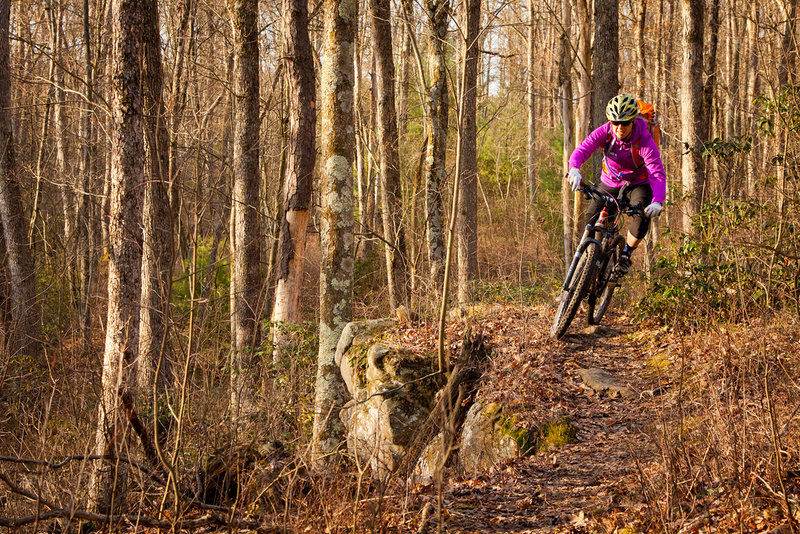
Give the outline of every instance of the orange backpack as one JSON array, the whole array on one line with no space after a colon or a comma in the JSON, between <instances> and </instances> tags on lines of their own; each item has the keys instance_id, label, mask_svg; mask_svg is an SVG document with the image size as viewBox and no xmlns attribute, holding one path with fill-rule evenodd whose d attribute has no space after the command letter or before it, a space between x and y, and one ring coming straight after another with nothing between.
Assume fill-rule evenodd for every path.
<instances>
[{"instance_id":1,"label":"orange backpack","mask_svg":"<svg viewBox=\"0 0 800 534\"><path fill-rule=\"evenodd\" d=\"M652 137L657 147L660 147L660 128L656 111L654 105L637 99L639 110L639 117L643 118L647 124L648 130ZM637 166L637 169L644 166L644 162L639 153L639 141L631 145L631 152L634 162ZM605 154L611 146L614 140L613 134L609 130L606 144L604 150L604 155L603 162L604 170L608 173L605 163Z\"/></svg>"}]
</instances>

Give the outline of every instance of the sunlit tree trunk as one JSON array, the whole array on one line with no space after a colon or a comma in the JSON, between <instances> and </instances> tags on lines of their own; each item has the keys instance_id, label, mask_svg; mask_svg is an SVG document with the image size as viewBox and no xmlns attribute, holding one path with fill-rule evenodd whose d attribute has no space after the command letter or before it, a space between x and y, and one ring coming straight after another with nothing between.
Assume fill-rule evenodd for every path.
<instances>
[{"instance_id":1,"label":"sunlit tree trunk","mask_svg":"<svg viewBox=\"0 0 800 534\"><path fill-rule=\"evenodd\" d=\"M747 53L744 95L754 95L758 84L759 55L757 46L758 14L757 3L753 2L750 6L750 15L746 21L746 39ZM752 147L747 157L746 164L745 190L747 197L753 198L756 191L756 167L757 151L759 146L758 136L754 136ZM745 98L746 104L745 116L749 118L744 121L747 126L742 130L752 134L756 127L753 119L755 108L752 98Z\"/></svg>"},{"instance_id":2,"label":"sunlit tree trunk","mask_svg":"<svg viewBox=\"0 0 800 534\"><path fill-rule=\"evenodd\" d=\"M478 269L477 242L477 229L478 195L477 184L478 176L477 153L477 86L478 66L480 54L478 37L480 29L481 5L480 0L462 0L464 28L466 28L465 40L462 44L464 57L464 83L462 105L462 129L459 139L461 146L459 152L461 160L459 167L461 173L458 204L457 244L458 260L458 277L457 298L459 305L466 306L472 299L471 289L472 281L476 278Z\"/></svg>"},{"instance_id":3,"label":"sunlit tree trunk","mask_svg":"<svg viewBox=\"0 0 800 534\"><path fill-rule=\"evenodd\" d=\"M536 114L535 75L536 58L535 11L536 0L528 0L527 57L527 74L526 78L528 103L527 104L528 125L527 138L527 156L526 169L527 177L526 181L529 199L534 197L537 186L535 152Z\"/></svg>"},{"instance_id":4,"label":"sunlit tree trunk","mask_svg":"<svg viewBox=\"0 0 800 534\"><path fill-rule=\"evenodd\" d=\"M5 245L5 265L10 286L12 324L7 327L10 338L6 353L20 355L25 354L38 360L41 350L39 312L35 290L35 264L27 236L27 219L24 215L16 160L12 121L10 50L9 28L10 20L10 0L1 0L0 5L0 217Z\"/></svg>"},{"instance_id":5,"label":"sunlit tree trunk","mask_svg":"<svg viewBox=\"0 0 800 534\"><path fill-rule=\"evenodd\" d=\"M229 0L228 6L234 32L234 75L233 172L231 264L232 305L231 314L231 412L234 418L250 414L255 408L254 394L251 388L255 385L254 372L257 361L253 350L259 343L260 272L260 236L258 215L259 201L259 60L258 37L258 0Z\"/></svg>"},{"instance_id":6,"label":"sunlit tree trunk","mask_svg":"<svg viewBox=\"0 0 800 534\"><path fill-rule=\"evenodd\" d=\"M145 159L142 126L141 61L143 57L144 18L141 2L132 0L113 0L112 5L112 112L110 193L108 303L104 360L95 453L108 456L113 459L97 463L90 488L92 506L103 513L112 512L124 503L127 474L127 465L112 458L128 454L125 448L129 425L121 405L121 397L134 382L133 369L137 358L139 327L139 301L141 289L142 198L145 175Z\"/></svg>"},{"instance_id":7,"label":"sunlit tree trunk","mask_svg":"<svg viewBox=\"0 0 800 534\"><path fill-rule=\"evenodd\" d=\"M427 139L425 166L427 231L427 240L431 279L437 291L441 290L444 275L445 247L444 211L442 190L445 173L445 164L448 122L448 86L446 62L446 36L448 25L449 0L433 0L426 5L427 25L426 37L428 52L428 83L425 106L426 135Z\"/></svg>"},{"instance_id":8,"label":"sunlit tree trunk","mask_svg":"<svg viewBox=\"0 0 800 534\"><path fill-rule=\"evenodd\" d=\"M289 82L288 101L289 124L286 169L283 193L283 209L277 267L277 283L273 313L273 341L276 347L275 358L280 360L280 351L287 341L287 331L280 325L299 322L299 297L302 286L304 254L316 152L315 132L316 124L316 93L313 55L308 30L308 3L302 0L285 0L284 39L286 50L286 71Z\"/></svg>"},{"instance_id":9,"label":"sunlit tree trunk","mask_svg":"<svg viewBox=\"0 0 800 534\"><path fill-rule=\"evenodd\" d=\"M346 400L347 389L334 359L336 348L342 329L352 318L353 296L353 176L354 144L353 111L353 71L352 50L358 13L357 0L325 0L324 46L320 88L321 94L321 189L320 246L322 254L320 276L320 336L316 381L312 455L318 468L335 463L344 439L344 428L338 413Z\"/></svg>"},{"instance_id":10,"label":"sunlit tree trunk","mask_svg":"<svg viewBox=\"0 0 800 534\"><path fill-rule=\"evenodd\" d=\"M381 205L383 227L385 259L387 272L390 309L406 304L408 300L407 275L403 253L405 249L405 233L403 225L402 200L399 159L399 143L395 102L395 70L392 45L392 32L390 22L391 0L370 0L373 50L376 62L378 145L380 149Z\"/></svg>"},{"instance_id":11,"label":"sunlit tree trunk","mask_svg":"<svg viewBox=\"0 0 800 534\"><path fill-rule=\"evenodd\" d=\"M647 10L647 0L640 0L638 12L636 14L636 29L635 33L636 43L636 83L637 97L641 99L645 99L646 69L645 38L644 40Z\"/></svg>"},{"instance_id":12,"label":"sunlit tree trunk","mask_svg":"<svg viewBox=\"0 0 800 534\"><path fill-rule=\"evenodd\" d=\"M683 230L687 233L691 228L691 219L700 209L704 188L704 171L702 158L698 146L704 142L704 122L702 94L703 86L703 39L704 9L703 3L691 0L682 0L683 25L684 29L684 54L681 75L681 133L682 141L689 144L691 151L682 155L682 179L686 200L683 211Z\"/></svg>"}]
</instances>

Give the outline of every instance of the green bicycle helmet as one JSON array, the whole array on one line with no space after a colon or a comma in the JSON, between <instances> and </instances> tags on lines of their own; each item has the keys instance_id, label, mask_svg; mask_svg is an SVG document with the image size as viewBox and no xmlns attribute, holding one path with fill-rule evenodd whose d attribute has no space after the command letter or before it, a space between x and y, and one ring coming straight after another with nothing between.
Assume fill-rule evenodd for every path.
<instances>
[{"instance_id":1,"label":"green bicycle helmet","mask_svg":"<svg viewBox=\"0 0 800 534\"><path fill-rule=\"evenodd\" d=\"M606 110L606 116L609 121L620 122L628 121L634 119L639 113L639 109L637 101L633 96L626 94L619 94L611 99L608 104Z\"/></svg>"}]
</instances>

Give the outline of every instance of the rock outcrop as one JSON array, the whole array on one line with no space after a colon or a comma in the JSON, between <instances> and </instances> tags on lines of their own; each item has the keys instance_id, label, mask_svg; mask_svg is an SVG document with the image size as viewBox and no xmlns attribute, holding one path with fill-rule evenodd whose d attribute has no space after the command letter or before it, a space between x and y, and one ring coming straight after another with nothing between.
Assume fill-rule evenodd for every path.
<instances>
[{"instance_id":1,"label":"rock outcrop","mask_svg":"<svg viewBox=\"0 0 800 534\"><path fill-rule=\"evenodd\" d=\"M378 479L383 479L396 469L408 450L417 432L426 420L433 406L437 385L434 370L435 358L431 355L421 354L380 338L395 323L389 320L347 324L337 348L336 360L352 397L342 410L340 416L347 430L348 449L360 463L369 464Z\"/></svg>"},{"instance_id":2,"label":"rock outcrop","mask_svg":"<svg viewBox=\"0 0 800 534\"><path fill-rule=\"evenodd\" d=\"M459 462L465 472L473 474L489 470L510 460L533 453L536 446L536 434L525 429L517 427L515 417L504 414L501 406L494 403L486 404L479 401L472 406L467 414L461 433L461 444L459 450Z\"/></svg>"}]
</instances>

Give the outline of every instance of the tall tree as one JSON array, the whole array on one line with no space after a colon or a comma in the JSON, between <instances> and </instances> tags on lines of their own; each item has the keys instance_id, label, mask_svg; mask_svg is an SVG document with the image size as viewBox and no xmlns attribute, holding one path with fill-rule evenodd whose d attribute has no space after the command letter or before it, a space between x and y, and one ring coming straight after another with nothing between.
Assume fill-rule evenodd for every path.
<instances>
[{"instance_id":1,"label":"tall tree","mask_svg":"<svg viewBox=\"0 0 800 534\"><path fill-rule=\"evenodd\" d=\"M424 173L425 177L426 193L427 240L431 279L436 289L441 291L445 265L445 242L444 211L442 189L445 176L445 163L448 121L448 86L446 60L446 38L448 26L449 0L432 0L426 4L428 65L427 88L424 106L427 142Z\"/></svg>"},{"instance_id":2,"label":"tall tree","mask_svg":"<svg viewBox=\"0 0 800 534\"><path fill-rule=\"evenodd\" d=\"M254 384L252 373L256 363L254 348L259 344L259 298L261 289L259 267L260 258L259 205L259 58L258 35L258 0L228 0L228 6L234 33L234 64L233 189L231 212L231 359L231 408L233 416L246 415L255 409L252 388Z\"/></svg>"},{"instance_id":3,"label":"tall tree","mask_svg":"<svg viewBox=\"0 0 800 534\"><path fill-rule=\"evenodd\" d=\"M5 266L10 287L12 323L7 330L10 338L6 352L10 354L26 354L37 359L41 351L39 312L35 290L35 267L31 248L27 237L26 218L23 212L22 198L15 156L15 148L12 119L10 50L10 0L1 0L0 6L0 217L5 245Z\"/></svg>"},{"instance_id":4,"label":"tall tree","mask_svg":"<svg viewBox=\"0 0 800 534\"><path fill-rule=\"evenodd\" d=\"M299 321L299 296L302 284L303 262L316 153L315 139L316 119L316 91L313 53L308 31L308 3L302 0L285 0L284 32L286 71L288 79L288 102L289 124L283 196L283 211L281 223L277 275L277 284L272 320L275 324L273 341L276 347L276 359L286 341L286 332L280 325Z\"/></svg>"},{"instance_id":5,"label":"tall tree","mask_svg":"<svg viewBox=\"0 0 800 534\"><path fill-rule=\"evenodd\" d=\"M324 9L325 14L321 80L321 184L320 248L322 253L320 276L320 331L315 396L315 414L313 426L313 457L318 466L328 465L337 459L337 452L344 440L344 428L338 414L346 399L346 387L334 358L339 337L345 325L352 320L354 251L353 220L353 167L355 143L354 134L353 97L354 74L352 52L358 13L358 0L325 0Z\"/></svg>"},{"instance_id":6,"label":"tall tree","mask_svg":"<svg viewBox=\"0 0 800 534\"><path fill-rule=\"evenodd\" d=\"M681 140L689 149L682 151L682 173L683 187L686 200L683 211L683 231L689 231L691 227L691 218L699 211L704 189L704 165L699 147L705 140L705 132L702 95L703 85L703 31L705 14L704 2L693 0L682 0L684 51L681 75Z\"/></svg>"},{"instance_id":7,"label":"tall tree","mask_svg":"<svg viewBox=\"0 0 800 534\"><path fill-rule=\"evenodd\" d=\"M139 0L113 0L112 5L111 152L108 287L108 306L99 416L95 448L96 454L107 455L110 459L97 464L90 489L92 505L101 512L112 512L112 503L117 506L124 501L127 474L126 465L117 458L124 453L129 426L120 401L134 381L132 373L138 353L139 303L141 288L142 200L145 171L145 159L142 126L141 61L143 56L144 14Z\"/></svg>"},{"instance_id":8,"label":"tall tree","mask_svg":"<svg viewBox=\"0 0 800 534\"><path fill-rule=\"evenodd\" d=\"M405 232L403 227L402 204L402 192L400 180L398 125L395 104L395 69L393 57L392 34L390 20L391 4L390 0L369 0L372 26L373 48L376 64L378 142L380 149L381 205L390 306L393 309L398 306L406 304L408 299L407 274L403 253L405 249Z\"/></svg>"},{"instance_id":9,"label":"tall tree","mask_svg":"<svg viewBox=\"0 0 800 534\"><path fill-rule=\"evenodd\" d=\"M81 332L84 352L88 352L91 336L91 314L90 295L93 279L97 269L96 244L96 224L95 203L91 194L96 172L96 145L94 119L96 97L95 93L93 52L90 25L89 0L83 0L83 32L84 64L86 83L86 105L81 111L81 150L79 192L77 199L77 244L80 278L80 296L79 303Z\"/></svg>"},{"instance_id":10,"label":"tall tree","mask_svg":"<svg viewBox=\"0 0 800 534\"><path fill-rule=\"evenodd\" d=\"M561 23L562 31L559 46L559 87L561 102L563 129L562 175L566 175L569 170L569 158L575 146L575 139L573 131L573 109L572 70L573 54L570 45L570 33L572 24L571 9L569 0L561 0ZM572 209L572 197L575 196L565 182L562 182L563 236L563 241L565 268L568 268L571 259L573 246Z\"/></svg>"},{"instance_id":11,"label":"tall tree","mask_svg":"<svg viewBox=\"0 0 800 534\"><path fill-rule=\"evenodd\" d=\"M459 141L461 145L459 151L461 161L458 166L461 172L458 204L459 208L458 241L458 285L457 296L459 304L463 306L467 305L471 299L471 283L477 275L478 265L477 234L477 207L478 203L477 188L478 173L477 156L477 84L478 66L480 54L479 45L481 6L480 0L462 0L463 12L463 26L467 31L461 44L464 61L464 80Z\"/></svg>"},{"instance_id":12,"label":"tall tree","mask_svg":"<svg viewBox=\"0 0 800 534\"><path fill-rule=\"evenodd\" d=\"M139 388L146 391L153 386L159 361L161 361L161 383L166 384L170 371L168 367L168 324L171 289L171 270L173 262L173 220L168 193L169 183L169 133L163 98L163 75L158 7L154 0L142 1L142 15L144 19L144 48L142 100L144 118L143 127L145 143L146 173L142 224L143 234L139 355L137 365L137 380Z\"/></svg>"},{"instance_id":13,"label":"tall tree","mask_svg":"<svg viewBox=\"0 0 800 534\"><path fill-rule=\"evenodd\" d=\"M526 82L528 102L527 103L527 127L527 150L526 173L526 180L529 198L532 198L536 190L537 185L535 163L536 104L535 85L536 46L535 29L535 12L536 0L528 0L527 57L527 73Z\"/></svg>"},{"instance_id":14,"label":"tall tree","mask_svg":"<svg viewBox=\"0 0 800 534\"><path fill-rule=\"evenodd\" d=\"M619 37L618 33L619 17L617 0L596 0L594 7L594 38L593 73L592 128L598 127L606 121L605 114L605 108L610 99L619 92ZM593 165L595 180L599 178L602 165L602 157L595 156Z\"/></svg>"}]
</instances>

